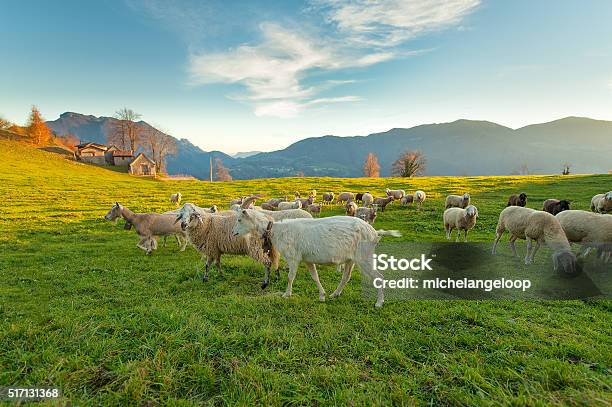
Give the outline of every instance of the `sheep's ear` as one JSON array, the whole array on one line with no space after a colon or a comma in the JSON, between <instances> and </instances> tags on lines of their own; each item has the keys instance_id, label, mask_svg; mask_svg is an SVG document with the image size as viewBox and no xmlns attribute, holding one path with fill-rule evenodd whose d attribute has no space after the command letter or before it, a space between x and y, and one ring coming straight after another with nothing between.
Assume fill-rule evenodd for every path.
<instances>
[{"instance_id":1,"label":"sheep's ear","mask_svg":"<svg viewBox=\"0 0 612 407\"><path fill-rule=\"evenodd\" d=\"M178 214L174 222L174 224L175 224L181 220L183 216L181 212L180 214Z\"/></svg>"}]
</instances>

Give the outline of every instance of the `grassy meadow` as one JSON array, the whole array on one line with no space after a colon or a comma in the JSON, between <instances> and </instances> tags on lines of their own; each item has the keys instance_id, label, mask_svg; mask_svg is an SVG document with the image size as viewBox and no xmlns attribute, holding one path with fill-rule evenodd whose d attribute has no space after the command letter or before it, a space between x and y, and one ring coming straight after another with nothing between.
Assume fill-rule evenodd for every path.
<instances>
[{"instance_id":1,"label":"grassy meadow","mask_svg":"<svg viewBox=\"0 0 612 407\"><path fill-rule=\"evenodd\" d=\"M286 274L261 291L262 267L246 257L223 256L224 276L220 277L213 268L208 283L201 282L199 255L192 247L181 253L172 240L148 257L136 245L139 238L102 218L116 200L137 213L170 210L169 194L180 190L184 202L228 208L228 199L257 192L273 196L293 195L293 191L368 191L382 196L385 187L427 191L428 197L423 210L391 204L377 219L375 228L399 229L404 236L384 241L444 241L442 214L445 194L469 191L481 215L470 240L491 243L499 212L505 207L508 194L525 191L529 197L528 206L540 209L544 198L572 199L574 209L588 209L592 195L611 189L612 175L584 176L447 177L360 179L308 178L272 179L218 183L138 179L113 170L73 162L55 154L0 140L0 274L0 386L18 385L57 386L75 405L138 405L145 400L174 405L226 404L369 405L373 404L490 405L609 405L612 400L612 303L608 300L569 301L387 301L382 309L374 309L374 301L362 297L359 272L355 272L341 297L319 304L317 288L304 268L300 267L291 299L280 298L286 284ZM321 282L329 295L341 279L332 267L320 267ZM342 208L325 208L322 215L342 214ZM500 251L509 253L505 237ZM519 253L524 253L524 242L518 242Z\"/></svg>"}]
</instances>

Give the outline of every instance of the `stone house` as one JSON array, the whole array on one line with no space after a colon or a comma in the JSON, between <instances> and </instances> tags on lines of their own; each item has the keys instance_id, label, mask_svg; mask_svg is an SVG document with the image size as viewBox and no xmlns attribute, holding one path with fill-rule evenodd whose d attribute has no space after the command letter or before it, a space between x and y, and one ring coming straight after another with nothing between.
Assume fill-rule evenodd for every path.
<instances>
[{"instance_id":1,"label":"stone house","mask_svg":"<svg viewBox=\"0 0 612 407\"><path fill-rule=\"evenodd\" d=\"M156 177L156 166L154 161L149 158L143 153L141 151L133 160L129 165L129 169L128 170L129 174L139 176L147 176Z\"/></svg>"}]
</instances>

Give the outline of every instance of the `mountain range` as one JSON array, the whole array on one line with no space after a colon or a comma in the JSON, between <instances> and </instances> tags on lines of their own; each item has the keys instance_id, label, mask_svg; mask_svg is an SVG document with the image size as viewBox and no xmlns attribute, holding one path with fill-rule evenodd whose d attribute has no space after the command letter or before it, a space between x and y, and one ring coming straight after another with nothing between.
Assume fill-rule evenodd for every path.
<instances>
[{"instance_id":1,"label":"mountain range","mask_svg":"<svg viewBox=\"0 0 612 407\"><path fill-rule=\"evenodd\" d=\"M569 163L573 173L605 173L612 169L612 122L578 117L567 117L560 120L513 129L486 121L460 120L449 123L429 124L408 128L395 128L385 132L363 136L345 137L329 136L306 138L278 151L242 153L233 157L220 151L204 151L184 138L177 139L177 154L168 158L168 173L190 175L203 179L209 178L209 157L221 158L234 179L245 179L294 176L302 173L307 176L359 177L368 152L376 154L380 163L382 176L390 175L392 162L405 150L422 150L427 160L426 175L495 175L514 174L526 171L535 174L560 173L564 164ZM106 135L116 119L65 112L57 120L46 122L56 134L72 133L84 141L106 143ZM145 122L139 122L144 126L151 126Z\"/></svg>"}]
</instances>

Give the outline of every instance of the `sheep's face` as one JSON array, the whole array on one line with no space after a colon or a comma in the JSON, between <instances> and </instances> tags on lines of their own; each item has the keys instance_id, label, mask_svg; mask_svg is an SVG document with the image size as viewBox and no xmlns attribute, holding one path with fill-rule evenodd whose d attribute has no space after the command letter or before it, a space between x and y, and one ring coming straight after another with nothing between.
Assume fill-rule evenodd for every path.
<instances>
[{"instance_id":1,"label":"sheep's face","mask_svg":"<svg viewBox=\"0 0 612 407\"><path fill-rule=\"evenodd\" d=\"M465 209L466 213L466 217L467 216L471 218L478 217L478 211L476 207L472 205L470 205Z\"/></svg>"},{"instance_id":2,"label":"sheep's face","mask_svg":"<svg viewBox=\"0 0 612 407\"><path fill-rule=\"evenodd\" d=\"M560 200L558 204L558 212L561 212L566 210L570 210L570 204L571 202L567 200Z\"/></svg>"},{"instance_id":3,"label":"sheep's face","mask_svg":"<svg viewBox=\"0 0 612 407\"><path fill-rule=\"evenodd\" d=\"M605 194L607 195L604 196L605 200L610 201L612 201L612 191Z\"/></svg>"},{"instance_id":4,"label":"sheep's face","mask_svg":"<svg viewBox=\"0 0 612 407\"><path fill-rule=\"evenodd\" d=\"M525 206L527 201L527 195L525 193L521 193L519 196L519 200L520 206Z\"/></svg>"},{"instance_id":5,"label":"sheep's face","mask_svg":"<svg viewBox=\"0 0 612 407\"><path fill-rule=\"evenodd\" d=\"M121 218L121 206L117 203L115 203L111 209L105 216L105 220L110 221L115 221L115 223L120 216Z\"/></svg>"},{"instance_id":6,"label":"sheep's face","mask_svg":"<svg viewBox=\"0 0 612 407\"><path fill-rule=\"evenodd\" d=\"M188 228L192 228L199 224L203 223L202 216L198 213L192 213L187 216L183 216L181 220L181 229L185 232Z\"/></svg>"},{"instance_id":7,"label":"sheep's face","mask_svg":"<svg viewBox=\"0 0 612 407\"><path fill-rule=\"evenodd\" d=\"M252 218L245 209L239 215L234 226L232 230L232 236L244 236L248 234L256 228L256 224Z\"/></svg>"},{"instance_id":8,"label":"sheep's face","mask_svg":"<svg viewBox=\"0 0 612 407\"><path fill-rule=\"evenodd\" d=\"M464 193L463 198L466 202L467 201L471 198L470 197L469 193Z\"/></svg>"},{"instance_id":9,"label":"sheep's face","mask_svg":"<svg viewBox=\"0 0 612 407\"><path fill-rule=\"evenodd\" d=\"M583 271L577 261L576 256L572 252L568 251L554 253L553 256L554 270L558 272L562 272L563 274L572 276L580 274Z\"/></svg>"}]
</instances>

